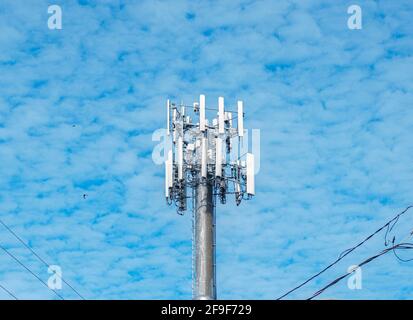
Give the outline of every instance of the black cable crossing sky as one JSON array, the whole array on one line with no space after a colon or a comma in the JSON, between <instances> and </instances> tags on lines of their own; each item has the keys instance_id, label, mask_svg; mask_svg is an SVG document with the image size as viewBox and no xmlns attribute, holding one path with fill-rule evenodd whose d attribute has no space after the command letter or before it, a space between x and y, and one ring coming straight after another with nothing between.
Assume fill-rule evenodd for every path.
<instances>
[{"instance_id":1,"label":"black cable crossing sky","mask_svg":"<svg viewBox=\"0 0 413 320\"><path fill-rule=\"evenodd\" d=\"M385 224L374 232L368 236L362 241L353 247L348 249L341 253L337 259L320 271L303 282L276 299L276 300L280 300L289 295L295 291L299 289L331 268L338 263L348 255L386 228L386 233L385 237L387 246L387 236L397 222L401 216L408 212L413 206L413 205L409 205L409 206L399 213Z\"/></svg>"},{"instance_id":2,"label":"black cable crossing sky","mask_svg":"<svg viewBox=\"0 0 413 320\"><path fill-rule=\"evenodd\" d=\"M14 255L8 250L3 246L0 243L0 248L4 251L11 257L19 264L30 273L44 285L49 289L55 293L55 295L59 297L60 299L65 300L56 290L50 288L46 282L45 282L36 274L22 262Z\"/></svg>"},{"instance_id":3,"label":"black cable crossing sky","mask_svg":"<svg viewBox=\"0 0 413 320\"><path fill-rule=\"evenodd\" d=\"M16 300L19 300L12 292L2 285L0 283L0 288L13 298Z\"/></svg>"},{"instance_id":4,"label":"black cable crossing sky","mask_svg":"<svg viewBox=\"0 0 413 320\"><path fill-rule=\"evenodd\" d=\"M29 246L8 226L5 222L0 219L0 224L1 224L21 243L40 261L46 266L50 269L50 264L49 264L42 258ZM85 298L69 283L62 277L59 274L55 273L58 277L60 277L63 282L82 299L85 300Z\"/></svg>"},{"instance_id":5,"label":"black cable crossing sky","mask_svg":"<svg viewBox=\"0 0 413 320\"><path fill-rule=\"evenodd\" d=\"M360 267L367 264L376 259L386 254L391 251L395 252L395 251L399 249L412 250L413 248L413 244L411 243L401 243L392 246L383 250L377 254L371 257L370 257L359 264L358 263L357 267ZM339 282L349 276L352 272L347 272L334 280L315 293L309 298L306 300L311 300L323 293L326 290Z\"/></svg>"}]
</instances>

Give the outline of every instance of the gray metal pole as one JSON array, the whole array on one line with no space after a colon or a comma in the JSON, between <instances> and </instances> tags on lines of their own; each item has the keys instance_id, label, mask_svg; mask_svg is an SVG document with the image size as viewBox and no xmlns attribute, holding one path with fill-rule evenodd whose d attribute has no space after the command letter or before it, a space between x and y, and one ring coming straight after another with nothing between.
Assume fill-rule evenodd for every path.
<instances>
[{"instance_id":1,"label":"gray metal pole","mask_svg":"<svg viewBox=\"0 0 413 320\"><path fill-rule=\"evenodd\" d=\"M212 300L216 299L215 258L215 222L213 196L213 188L210 183L202 182L196 187L195 204L194 246L195 254L195 265L193 298L199 300Z\"/></svg>"}]
</instances>

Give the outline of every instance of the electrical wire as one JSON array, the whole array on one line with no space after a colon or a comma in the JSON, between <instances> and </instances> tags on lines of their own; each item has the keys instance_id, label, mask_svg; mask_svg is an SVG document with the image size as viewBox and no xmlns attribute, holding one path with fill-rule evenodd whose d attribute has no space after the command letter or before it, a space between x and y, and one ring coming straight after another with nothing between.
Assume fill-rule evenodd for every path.
<instances>
[{"instance_id":1,"label":"electrical wire","mask_svg":"<svg viewBox=\"0 0 413 320\"><path fill-rule=\"evenodd\" d=\"M386 228L386 232L385 239L387 239L388 234L394 227L397 222L401 216L408 212L413 206L412 204L403 210L381 227L367 237L359 243L353 247L346 250L341 253L337 259L320 271L303 282L276 299L276 300L280 300L294 292L302 287L328 270L338 263L348 255L354 251L376 235Z\"/></svg>"},{"instance_id":2,"label":"electrical wire","mask_svg":"<svg viewBox=\"0 0 413 320\"><path fill-rule=\"evenodd\" d=\"M9 295L16 300L19 300L13 293L2 285L0 283L0 288L2 289Z\"/></svg>"},{"instance_id":3,"label":"electrical wire","mask_svg":"<svg viewBox=\"0 0 413 320\"><path fill-rule=\"evenodd\" d=\"M49 268L52 267L42 258L29 246L22 240L22 238L17 235L5 222L0 219L0 225L1 223L6 230L7 230L21 243L40 261L46 266ZM75 288L62 277L57 273L55 273L62 281L82 299L85 300L85 299Z\"/></svg>"},{"instance_id":4,"label":"electrical wire","mask_svg":"<svg viewBox=\"0 0 413 320\"><path fill-rule=\"evenodd\" d=\"M413 236L413 232L410 232L399 244L395 244L395 237L393 237L392 244L390 248L385 249L381 252L365 260L357 266L358 268L376 259L381 256L386 254L391 251L393 252L397 259L403 262L408 262L413 261L413 259L403 259L398 256L397 250L413 249L413 243L406 243L407 238ZM321 289L314 294L306 300L311 300L316 297L322 293L327 289L332 286L344 279L353 272L353 270L337 278ZM397 218L390 229L390 231L393 229L399 218ZM385 243L387 247L388 243L386 238ZM386 237L388 234L386 231Z\"/></svg>"},{"instance_id":5,"label":"electrical wire","mask_svg":"<svg viewBox=\"0 0 413 320\"><path fill-rule=\"evenodd\" d=\"M404 259L400 257L397 253L397 249L394 249L392 250L394 255L399 261L403 262L407 263L405 262L409 262L413 261L413 258L408 259Z\"/></svg>"},{"instance_id":6,"label":"electrical wire","mask_svg":"<svg viewBox=\"0 0 413 320\"><path fill-rule=\"evenodd\" d=\"M413 258L409 259L404 259L399 256L397 252L397 249L394 249L392 250L394 255L400 262L404 262L404 263L413 261ZM413 236L413 231L412 231L401 241L403 242L408 238ZM394 247L395 243L395 237L393 237L392 244ZM387 243L384 244L387 246Z\"/></svg>"},{"instance_id":7,"label":"electrical wire","mask_svg":"<svg viewBox=\"0 0 413 320\"><path fill-rule=\"evenodd\" d=\"M411 243L402 243L394 245L391 247L383 250L377 254L371 257L370 257L359 264L358 263L357 267L361 267L382 256L386 254L391 251L395 252L395 250L412 250L413 248L413 244ZM306 300L311 300L323 293L326 290L336 284L350 275L353 271L344 274L337 278L315 293L309 298Z\"/></svg>"},{"instance_id":8,"label":"electrical wire","mask_svg":"<svg viewBox=\"0 0 413 320\"><path fill-rule=\"evenodd\" d=\"M30 273L44 285L49 289L55 293L60 299L65 300L56 290L52 289L48 286L46 282L45 282L36 274L22 262L15 256L13 254L0 244L0 248L4 251L11 257L19 264Z\"/></svg>"}]
</instances>

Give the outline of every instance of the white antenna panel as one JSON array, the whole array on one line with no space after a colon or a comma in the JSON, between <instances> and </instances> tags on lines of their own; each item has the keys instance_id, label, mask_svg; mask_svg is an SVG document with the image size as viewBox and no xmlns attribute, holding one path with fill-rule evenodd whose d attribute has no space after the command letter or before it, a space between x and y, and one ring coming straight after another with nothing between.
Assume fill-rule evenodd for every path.
<instances>
[{"instance_id":1,"label":"white antenna panel","mask_svg":"<svg viewBox=\"0 0 413 320\"><path fill-rule=\"evenodd\" d=\"M205 95L200 95L199 111L200 115L200 129L201 131L205 131Z\"/></svg>"},{"instance_id":2,"label":"white antenna panel","mask_svg":"<svg viewBox=\"0 0 413 320\"><path fill-rule=\"evenodd\" d=\"M169 150L168 155L168 180L168 185L171 189L173 186L173 157L172 150Z\"/></svg>"},{"instance_id":3,"label":"white antenna panel","mask_svg":"<svg viewBox=\"0 0 413 320\"><path fill-rule=\"evenodd\" d=\"M223 134L225 132L224 129L224 120L225 122L224 115L225 117L224 110L224 99L223 97L219 97L218 102L218 120L219 130L219 134Z\"/></svg>"},{"instance_id":4,"label":"white antenna panel","mask_svg":"<svg viewBox=\"0 0 413 320\"><path fill-rule=\"evenodd\" d=\"M247 179L247 193L250 195L254 195L255 193L255 185L254 166L254 155L250 153L247 153L246 155L246 159Z\"/></svg>"},{"instance_id":5,"label":"white antenna panel","mask_svg":"<svg viewBox=\"0 0 413 320\"><path fill-rule=\"evenodd\" d=\"M207 145L207 141L205 137L202 138L201 157L201 176L205 178L207 177L207 152L208 154Z\"/></svg>"},{"instance_id":6,"label":"white antenna panel","mask_svg":"<svg viewBox=\"0 0 413 320\"><path fill-rule=\"evenodd\" d=\"M176 108L174 108L173 111L172 119L173 123L176 123L176 118L177 120L176 114L177 116L176 112ZM176 129L175 131L174 127L172 127L173 133L173 140L174 144L176 140Z\"/></svg>"},{"instance_id":7,"label":"white antenna panel","mask_svg":"<svg viewBox=\"0 0 413 320\"><path fill-rule=\"evenodd\" d=\"M219 137L217 137L216 140L216 160L215 158L216 164L216 168L215 166L216 172L216 176L222 177L222 158L223 160L222 153L222 139Z\"/></svg>"},{"instance_id":8,"label":"white antenna panel","mask_svg":"<svg viewBox=\"0 0 413 320\"><path fill-rule=\"evenodd\" d=\"M191 152L195 150L195 144L191 143L190 142L187 146L187 151L191 151Z\"/></svg>"},{"instance_id":9,"label":"white antenna panel","mask_svg":"<svg viewBox=\"0 0 413 320\"><path fill-rule=\"evenodd\" d=\"M232 125L232 113L230 112L225 112L225 121L226 119L229 123L229 126L231 129Z\"/></svg>"},{"instance_id":10,"label":"white antenna panel","mask_svg":"<svg viewBox=\"0 0 413 320\"><path fill-rule=\"evenodd\" d=\"M208 160L213 158L213 150L212 149L208 149L207 156L207 161L210 161Z\"/></svg>"},{"instance_id":11,"label":"white antenna panel","mask_svg":"<svg viewBox=\"0 0 413 320\"><path fill-rule=\"evenodd\" d=\"M169 160L168 158L165 162L165 197L168 198L169 196Z\"/></svg>"},{"instance_id":12,"label":"white antenna panel","mask_svg":"<svg viewBox=\"0 0 413 320\"><path fill-rule=\"evenodd\" d=\"M168 98L167 103L167 136L171 135L170 134L170 101Z\"/></svg>"},{"instance_id":13,"label":"white antenna panel","mask_svg":"<svg viewBox=\"0 0 413 320\"><path fill-rule=\"evenodd\" d=\"M178 137L177 154L178 175L178 179L181 180L183 179L183 141L182 137Z\"/></svg>"},{"instance_id":14,"label":"white antenna panel","mask_svg":"<svg viewBox=\"0 0 413 320\"><path fill-rule=\"evenodd\" d=\"M243 121L243 103L242 101L238 101L238 133L239 137L243 137L244 132Z\"/></svg>"},{"instance_id":15,"label":"white antenna panel","mask_svg":"<svg viewBox=\"0 0 413 320\"><path fill-rule=\"evenodd\" d=\"M235 181L234 183L235 185L235 191L236 193L240 193L241 192L241 188L239 183L237 182L239 181Z\"/></svg>"},{"instance_id":16,"label":"white antenna panel","mask_svg":"<svg viewBox=\"0 0 413 320\"><path fill-rule=\"evenodd\" d=\"M182 119L184 119L185 113L185 108L183 105L181 108L181 113Z\"/></svg>"},{"instance_id":17,"label":"white antenna panel","mask_svg":"<svg viewBox=\"0 0 413 320\"><path fill-rule=\"evenodd\" d=\"M175 122L176 122L177 119L176 114L176 108L173 108L172 121Z\"/></svg>"}]
</instances>

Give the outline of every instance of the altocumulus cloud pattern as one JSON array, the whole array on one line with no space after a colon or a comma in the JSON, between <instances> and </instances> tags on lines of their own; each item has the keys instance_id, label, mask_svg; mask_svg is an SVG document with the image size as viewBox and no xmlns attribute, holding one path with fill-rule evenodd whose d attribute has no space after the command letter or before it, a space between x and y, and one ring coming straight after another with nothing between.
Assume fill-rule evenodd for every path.
<instances>
[{"instance_id":1,"label":"altocumulus cloud pattern","mask_svg":"<svg viewBox=\"0 0 413 320\"><path fill-rule=\"evenodd\" d=\"M413 121L413 4L410 0L357 2L363 10L363 29L350 31L347 27L349 1L159 1L83 0L59 1L63 14L63 30L49 30L47 25L49 1L37 0L1 1L0 11L0 217L49 263L61 266L64 276L83 296L93 299L191 298L191 215L180 217L164 203L163 168L152 162L152 131L165 126L164 109L166 98L191 102L202 92L210 103L222 95L229 101L244 100L248 127L261 129L261 168L256 178L257 194L255 200L238 208L232 205L219 207L217 219L218 298L273 299L317 271L413 201ZM389 255L363 268L363 289L351 291L343 281L321 297L363 299L381 298L402 299L413 297L412 264L402 264ZM49 299L57 297L2 251L0 257L0 282L20 298ZM379 237L318 279L290 297L306 298L321 286L382 247L383 239ZM47 281L47 270L5 230L0 228L0 243ZM64 284L60 294L69 299L78 297ZM408 217L400 226L402 233L412 228L412 219ZM0 299L10 298L4 291L0 291Z\"/></svg>"}]
</instances>

